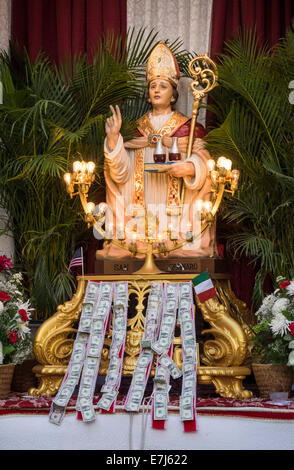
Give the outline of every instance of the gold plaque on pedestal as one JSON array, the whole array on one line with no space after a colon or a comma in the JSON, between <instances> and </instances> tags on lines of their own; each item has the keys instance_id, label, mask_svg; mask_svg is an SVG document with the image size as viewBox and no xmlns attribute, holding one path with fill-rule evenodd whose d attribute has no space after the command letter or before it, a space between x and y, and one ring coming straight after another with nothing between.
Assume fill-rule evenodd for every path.
<instances>
[{"instance_id":1,"label":"gold plaque on pedestal","mask_svg":"<svg viewBox=\"0 0 294 470\"><path fill-rule=\"evenodd\" d=\"M163 272L170 274L196 274L207 270L212 277L215 274L221 274L227 271L227 265L225 259L213 258L169 258L156 258L156 266ZM134 273L143 266L144 262L145 261L129 256L115 260L96 260L95 265L95 274L103 274L116 275L120 274L125 275Z\"/></svg>"}]
</instances>

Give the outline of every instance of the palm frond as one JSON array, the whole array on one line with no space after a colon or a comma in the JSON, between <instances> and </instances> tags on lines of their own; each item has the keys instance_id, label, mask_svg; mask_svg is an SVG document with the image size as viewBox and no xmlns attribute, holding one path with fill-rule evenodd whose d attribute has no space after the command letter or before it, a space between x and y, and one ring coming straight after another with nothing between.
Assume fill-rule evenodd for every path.
<instances>
[{"instance_id":1,"label":"palm frond","mask_svg":"<svg viewBox=\"0 0 294 470\"><path fill-rule=\"evenodd\" d=\"M292 78L294 61L294 34L289 32L272 51L268 47L258 48L255 32L249 30L241 33L226 45L225 53L221 55L218 69L220 86L213 90L214 105L210 108L217 114L218 126L209 132L206 141L206 147L215 156L224 154L231 158L235 166L241 170L240 188L234 198L225 198L221 212L222 220L230 226L231 232L228 236L228 245L236 256L247 255L256 266L256 282L253 294L253 300L256 304L262 300L264 279L268 275L274 280L279 274L289 278L293 274L294 258L294 230L292 230L294 213L293 197L294 137L294 109L289 100L289 83Z\"/></svg>"}]
</instances>

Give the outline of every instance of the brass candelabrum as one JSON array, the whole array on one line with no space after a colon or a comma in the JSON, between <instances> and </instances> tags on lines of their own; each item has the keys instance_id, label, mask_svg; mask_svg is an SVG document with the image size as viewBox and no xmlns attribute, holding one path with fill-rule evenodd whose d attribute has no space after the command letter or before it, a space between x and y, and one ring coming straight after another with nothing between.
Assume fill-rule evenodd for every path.
<instances>
[{"instance_id":1,"label":"brass candelabrum","mask_svg":"<svg viewBox=\"0 0 294 470\"><path fill-rule=\"evenodd\" d=\"M156 233L156 221L141 207L137 215L145 220L144 230L139 230L136 226L128 232L122 223L116 229L116 238L114 234L114 228L113 223L107 223L106 219L107 203L101 203L97 206L93 203L88 201L88 191L95 178L95 166L94 162L77 161L73 162L73 172L64 174L67 190L71 198L78 194L82 204L85 215L85 221L89 227L93 226L102 238L108 243L112 243L128 251L133 256L144 253L145 257L144 265L135 274L156 274L161 272L156 266L153 255L165 256L170 252L180 248L187 243L191 243L203 233L213 222L222 200L224 192L234 193L238 189L239 170L231 170L232 162L224 156L220 156L217 160L211 159L207 162L208 168L208 177L211 182L211 200L207 201L197 200L196 205L196 211L199 222L198 229L194 232L192 224L188 224L184 236L180 237L177 224L171 223L166 231ZM192 78L191 88L194 100L187 153L187 158L191 157L197 115L200 101L217 85L217 71L215 63L206 55L196 56L189 64L189 72ZM182 185L181 198L181 207L174 207L174 217L180 217L184 198L184 185ZM167 242L171 242L167 247Z\"/></svg>"}]
</instances>

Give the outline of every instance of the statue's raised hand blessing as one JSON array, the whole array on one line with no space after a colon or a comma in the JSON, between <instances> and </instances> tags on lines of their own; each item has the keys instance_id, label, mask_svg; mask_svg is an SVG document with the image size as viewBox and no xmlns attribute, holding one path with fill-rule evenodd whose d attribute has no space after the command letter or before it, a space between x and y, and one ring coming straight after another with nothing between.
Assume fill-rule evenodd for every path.
<instances>
[{"instance_id":1,"label":"statue's raised hand blessing","mask_svg":"<svg viewBox=\"0 0 294 470\"><path fill-rule=\"evenodd\" d=\"M122 119L120 110L118 104L114 107L110 105L110 108L112 112L112 116L108 117L106 121L105 127L107 138L107 145L110 152L113 151L117 144L118 139L122 123ZM148 144L148 134L143 129L139 129L142 136L136 138L137 143L140 143L145 148Z\"/></svg>"},{"instance_id":2,"label":"statue's raised hand blessing","mask_svg":"<svg viewBox=\"0 0 294 470\"><path fill-rule=\"evenodd\" d=\"M107 138L107 145L110 152L113 151L116 146L118 139L122 123L122 119L120 110L118 105L116 105L114 110L114 107L110 105L110 108L112 112L112 116L108 117L106 121L105 127Z\"/></svg>"}]
</instances>

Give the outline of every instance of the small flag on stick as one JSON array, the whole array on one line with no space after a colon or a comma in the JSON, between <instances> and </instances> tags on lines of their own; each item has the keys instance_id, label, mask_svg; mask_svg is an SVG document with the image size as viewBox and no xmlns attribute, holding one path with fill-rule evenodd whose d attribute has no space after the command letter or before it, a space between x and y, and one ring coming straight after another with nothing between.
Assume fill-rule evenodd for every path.
<instances>
[{"instance_id":1,"label":"small flag on stick","mask_svg":"<svg viewBox=\"0 0 294 470\"><path fill-rule=\"evenodd\" d=\"M199 301L202 303L211 298L217 296L217 294L211 279L208 272L206 271L205 271L200 274L194 278L192 280L193 285L197 296L198 296Z\"/></svg>"},{"instance_id":2,"label":"small flag on stick","mask_svg":"<svg viewBox=\"0 0 294 470\"><path fill-rule=\"evenodd\" d=\"M72 259L70 262L69 266L69 270L73 267L82 266L83 269L83 251L82 247L81 247L76 250Z\"/></svg>"}]
</instances>

